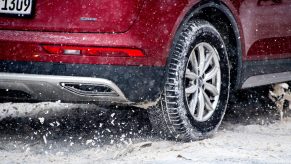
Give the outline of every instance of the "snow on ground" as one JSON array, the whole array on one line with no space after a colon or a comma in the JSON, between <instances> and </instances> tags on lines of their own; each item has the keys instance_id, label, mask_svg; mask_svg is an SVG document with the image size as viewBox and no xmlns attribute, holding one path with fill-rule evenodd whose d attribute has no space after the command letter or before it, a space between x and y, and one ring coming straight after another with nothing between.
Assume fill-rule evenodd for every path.
<instances>
[{"instance_id":1,"label":"snow on ground","mask_svg":"<svg viewBox=\"0 0 291 164\"><path fill-rule=\"evenodd\" d=\"M37 163L41 162L46 163L160 163L231 163L235 162L258 163L290 163L291 159L291 112L288 113L289 117L283 121L278 120L278 115L275 110L267 106L262 106L259 101L254 102L244 101L233 106L234 112L229 112L223 122L221 127L215 137L205 140L188 143L179 143L172 141L161 140L150 132L150 125L145 112L128 109L119 108L110 110L92 105L79 105L55 103L38 103L34 104L24 103L0 103L0 163Z\"/></svg>"}]
</instances>

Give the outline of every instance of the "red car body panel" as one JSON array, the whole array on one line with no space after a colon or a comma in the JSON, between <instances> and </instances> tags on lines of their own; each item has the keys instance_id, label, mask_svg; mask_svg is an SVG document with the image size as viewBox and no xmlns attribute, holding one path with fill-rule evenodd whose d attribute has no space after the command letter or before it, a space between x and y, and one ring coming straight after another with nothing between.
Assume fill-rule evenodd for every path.
<instances>
[{"instance_id":1,"label":"red car body panel","mask_svg":"<svg viewBox=\"0 0 291 164\"><path fill-rule=\"evenodd\" d=\"M291 32L290 28L291 24L291 1L285 0L222 0L231 10L234 16L239 27L240 33L240 40L242 44L243 60L259 60L278 59L291 58Z\"/></svg>"},{"instance_id":2,"label":"red car body panel","mask_svg":"<svg viewBox=\"0 0 291 164\"><path fill-rule=\"evenodd\" d=\"M145 2L144 7L134 25L125 33L117 33L113 34L108 33L104 34L73 33L46 32L30 31L24 31L4 30L0 31L0 35L1 51L4 52L0 55L1 60L26 61L53 62L61 62L56 60L54 55L45 54L41 47L42 44L81 46L104 47L122 47L142 49L144 52L146 57L144 59L138 58L125 58L114 57L110 58L106 57L90 57L90 59L83 59L87 57L76 56L74 60L66 55L57 55L59 60L63 63L96 64L127 65L160 66L165 66L171 44L175 31L182 20L184 15L188 12L185 8L188 4L189 9L192 4L189 4L186 0L173 2L174 1L149 1ZM35 54L41 55L37 58L35 58ZM25 49L16 48L20 46ZM115 24L111 24L113 27Z\"/></svg>"},{"instance_id":3,"label":"red car body panel","mask_svg":"<svg viewBox=\"0 0 291 164\"><path fill-rule=\"evenodd\" d=\"M60 0L47 0L43 1L36 1L35 10L35 15L31 18L24 19L14 18L10 18L0 17L0 29L26 30L37 31L44 31L67 32L103 32L101 33L123 32L127 31L137 18L143 5L142 0L128 0L124 1L120 0L97 0L72 0L68 1Z\"/></svg>"},{"instance_id":4,"label":"red car body panel","mask_svg":"<svg viewBox=\"0 0 291 164\"><path fill-rule=\"evenodd\" d=\"M290 28L291 24L291 1L287 0L260 0L256 1L250 0L245 0L240 3L239 9L239 13L245 40L244 42L246 50L246 54L245 59L248 60L279 59L286 58L291 58L291 32Z\"/></svg>"}]
</instances>

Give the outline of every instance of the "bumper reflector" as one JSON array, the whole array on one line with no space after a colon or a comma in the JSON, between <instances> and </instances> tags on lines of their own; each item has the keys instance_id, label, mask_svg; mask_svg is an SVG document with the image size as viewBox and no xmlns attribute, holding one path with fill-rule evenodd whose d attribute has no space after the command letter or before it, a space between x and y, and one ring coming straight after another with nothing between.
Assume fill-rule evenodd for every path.
<instances>
[{"instance_id":1,"label":"bumper reflector","mask_svg":"<svg viewBox=\"0 0 291 164\"><path fill-rule=\"evenodd\" d=\"M75 55L94 56L98 56L117 57L143 57L144 55L142 51L138 49L124 48L113 48L93 47L85 47L65 46L58 46L44 45L43 47L46 52L50 54L69 55Z\"/></svg>"}]
</instances>

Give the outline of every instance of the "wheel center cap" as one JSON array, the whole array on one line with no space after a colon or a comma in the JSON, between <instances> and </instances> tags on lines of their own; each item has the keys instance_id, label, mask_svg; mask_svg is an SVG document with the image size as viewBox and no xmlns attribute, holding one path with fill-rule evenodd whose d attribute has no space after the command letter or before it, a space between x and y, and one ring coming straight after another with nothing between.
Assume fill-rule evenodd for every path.
<instances>
[{"instance_id":1,"label":"wheel center cap","mask_svg":"<svg viewBox=\"0 0 291 164\"><path fill-rule=\"evenodd\" d=\"M198 80L198 86L201 87L203 86L203 79L200 77Z\"/></svg>"}]
</instances>

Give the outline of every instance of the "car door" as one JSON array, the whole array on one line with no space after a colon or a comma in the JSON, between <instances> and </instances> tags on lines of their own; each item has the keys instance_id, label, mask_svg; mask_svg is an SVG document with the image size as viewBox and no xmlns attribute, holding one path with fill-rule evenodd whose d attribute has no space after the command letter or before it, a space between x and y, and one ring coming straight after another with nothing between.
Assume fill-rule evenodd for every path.
<instances>
[{"instance_id":1,"label":"car door","mask_svg":"<svg viewBox=\"0 0 291 164\"><path fill-rule=\"evenodd\" d=\"M245 47L245 53L244 60L263 60L278 59L291 58L291 0L241 0L239 9L239 13L241 20L242 27L244 35Z\"/></svg>"}]
</instances>

